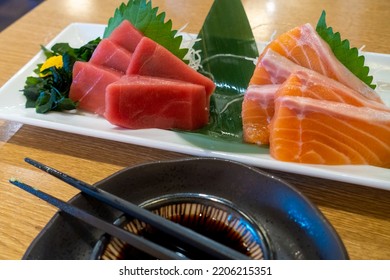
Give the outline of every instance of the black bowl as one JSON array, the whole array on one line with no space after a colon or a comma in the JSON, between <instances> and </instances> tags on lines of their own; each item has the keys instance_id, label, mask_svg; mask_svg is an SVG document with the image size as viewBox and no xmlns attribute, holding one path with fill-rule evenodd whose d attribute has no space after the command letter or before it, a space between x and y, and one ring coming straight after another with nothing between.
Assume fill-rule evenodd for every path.
<instances>
[{"instance_id":1,"label":"black bowl","mask_svg":"<svg viewBox=\"0 0 390 280\"><path fill-rule=\"evenodd\" d=\"M332 226L317 208L303 195L292 186L273 176L242 164L226 160L207 158L191 158L182 160L159 162L130 167L118 172L99 182L95 186L119 196L136 204L141 205L161 197L189 194L200 194L204 196L220 198L236 211L246 217L252 226L258 229L261 237L266 255L271 259L348 259L348 255L344 246L338 235ZM30 246L24 255L23 259L88 259L97 257L97 248L103 248L102 243L103 232L85 224L59 210ZM103 204L83 194L79 194L72 199L71 203L109 221L115 222L122 216L121 212Z\"/></svg>"}]
</instances>

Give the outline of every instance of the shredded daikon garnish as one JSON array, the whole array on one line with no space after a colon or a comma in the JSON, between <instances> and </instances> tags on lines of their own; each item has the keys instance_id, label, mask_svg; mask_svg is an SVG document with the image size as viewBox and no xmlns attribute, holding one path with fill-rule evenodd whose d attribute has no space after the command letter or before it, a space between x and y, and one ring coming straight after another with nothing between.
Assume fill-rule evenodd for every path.
<instances>
[{"instance_id":1,"label":"shredded daikon garnish","mask_svg":"<svg viewBox=\"0 0 390 280\"><path fill-rule=\"evenodd\" d=\"M184 58L184 59L189 61L188 65L192 68L197 71L200 70L201 66L201 54L200 56L201 50L196 50L192 48L189 48L188 52Z\"/></svg>"},{"instance_id":2,"label":"shredded daikon garnish","mask_svg":"<svg viewBox=\"0 0 390 280\"><path fill-rule=\"evenodd\" d=\"M188 50L187 54L184 56L184 60L187 60L190 67L197 71L201 69L201 56L200 54L201 50L195 50L193 47L195 43L202 40L198 38L197 39L195 35L184 32L184 29L189 25L187 24L186 24L178 30L175 36L182 36L182 41L181 48L187 48Z\"/></svg>"}]
</instances>

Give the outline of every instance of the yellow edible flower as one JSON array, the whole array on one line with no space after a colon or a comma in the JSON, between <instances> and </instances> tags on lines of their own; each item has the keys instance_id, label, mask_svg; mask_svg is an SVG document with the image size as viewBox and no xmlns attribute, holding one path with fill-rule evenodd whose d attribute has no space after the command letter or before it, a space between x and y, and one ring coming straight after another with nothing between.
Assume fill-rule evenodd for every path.
<instances>
[{"instance_id":1,"label":"yellow edible flower","mask_svg":"<svg viewBox=\"0 0 390 280\"><path fill-rule=\"evenodd\" d=\"M49 68L54 66L54 67L58 69L63 67L63 63L62 56L60 55L56 56L52 56L47 59L42 65L40 69L40 76L43 77L49 75L47 74L42 74L43 71Z\"/></svg>"}]
</instances>

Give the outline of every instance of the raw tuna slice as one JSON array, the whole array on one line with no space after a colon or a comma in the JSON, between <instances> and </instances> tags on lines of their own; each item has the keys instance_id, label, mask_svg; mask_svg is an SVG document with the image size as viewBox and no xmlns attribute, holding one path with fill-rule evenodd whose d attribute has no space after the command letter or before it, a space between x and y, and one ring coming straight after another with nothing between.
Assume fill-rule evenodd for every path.
<instances>
[{"instance_id":1,"label":"raw tuna slice","mask_svg":"<svg viewBox=\"0 0 390 280\"><path fill-rule=\"evenodd\" d=\"M133 129L150 128L172 129L195 130L207 124L209 115L209 99L203 86L179 81L153 77L133 75L134 76L124 76L118 81L109 85L106 94L106 110L104 115L109 122L119 126Z\"/></svg>"},{"instance_id":2,"label":"raw tuna slice","mask_svg":"<svg viewBox=\"0 0 390 280\"><path fill-rule=\"evenodd\" d=\"M310 24L306 24L299 27L297 27L281 35L270 43L265 50L271 49L286 57L295 63L318 72L324 75L336 80L353 89L361 93L370 99L383 103L378 94L348 70L334 55L328 44L321 38ZM259 60L261 62L261 56Z\"/></svg>"},{"instance_id":3,"label":"raw tuna slice","mask_svg":"<svg viewBox=\"0 0 390 280\"><path fill-rule=\"evenodd\" d=\"M150 76L181 80L195 84L203 85L205 87L207 95L210 96L216 87L213 81L194 70L162 46L145 36L140 42L133 54L127 73L129 75L139 75Z\"/></svg>"},{"instance_id":4,"label":"raw tuna slice","mask_svg":"<svg viewBox=\"0 0 390 280\"><path fill-rule=\"evenodd\" d=\"M101 115L103 115L105 110L105 93L107 85L108 85L120 79L122 74L118 72L86 62L77 61L74 65L73 70L73 80L70 89L69 97L74 101L78 101L79 103L78 108Z\"/></svg>"},{"instance_id":5,"label":"raw tuna slice","mask_svg":"<svg viewBox=\"0 0 390 280\"><path fill-rule=\"evenodd\" d=\"M291 96L276 98L275 107L275 114L271 123L270 148L271 156L278 160L303 163L335 165L342 164L366 164L389 168L390 164L390 113L365 107L359 107L338 102Z\"/></svg>"},{"instance_id":6,"label":"raw tuna slice","mask_svg":"<svg viewBox=\"0 0 390 280\"><path fill-rule=\"evenodd\" d=\"M134 27L129 21L125 20L118 26L118 27L113 30L109 37L110 40L115 43L132 53L136 48L136 47L140 41L143 37L143 34Z\"/></svg>"},{"instance_id":7,"label":"raw tuna slice","mask_svg":"<svg viewBox=\"0 0 390 280\"><path fill-rule=\"evenodd\" d=\"M94 64L99 65L110 68L125 73L130 62L131 57L131 53L127 50L114 43L108 39L103 39L98 45L89 61Z\"/></svg>"},{"instance_id":8,"label":"raw tuna slice","mask_svg":"<svg viewBox=\"0 0 390 280\"><path fill-rule=\"evenodd\" d=\"M245 142L252 143L260 145L269 143L269 130L268 126L274 114L274 102L275 92L279 89L280 85L250 85L245 93L242 108L243 137Z\"/></svg>"}]
</instances>

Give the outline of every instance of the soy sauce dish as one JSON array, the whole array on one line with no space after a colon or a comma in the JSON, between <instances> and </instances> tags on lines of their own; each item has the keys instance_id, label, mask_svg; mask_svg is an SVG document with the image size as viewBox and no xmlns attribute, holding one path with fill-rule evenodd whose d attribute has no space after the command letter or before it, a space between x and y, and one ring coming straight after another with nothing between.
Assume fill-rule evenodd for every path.
<instances>
[{"instance_id":1,"label":"soy sauce dish","mask_svg":"<svg viewBox=\"0 0 390 280\"><path fill-rule=\"evenodd\" d=\"M228 160L209 158L190 158L181 160L157 162L126 168L95 184L98 187L148 209L168 219L181 224L239 251L257 260L266 259L275 260L298 259L348 259L347 251L336 231L319 210L301 193L292 186L277 178L254 168ZM64 213L59 211L34 240L24 255L24 259L149 259L149 256L110 236ZM208 259L194 248L178 243L139 220L124 216L121 212L101 203L94 199L83 194L78 194L70 202L76 206L139 235L146 237L192 259Z\"/></svg>"}]
</instances>

